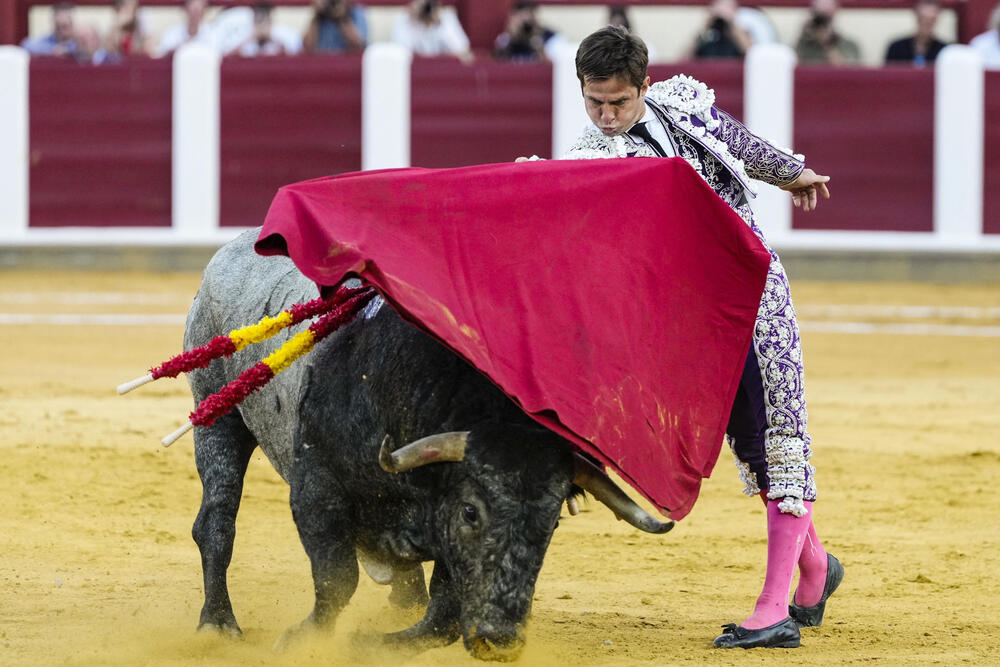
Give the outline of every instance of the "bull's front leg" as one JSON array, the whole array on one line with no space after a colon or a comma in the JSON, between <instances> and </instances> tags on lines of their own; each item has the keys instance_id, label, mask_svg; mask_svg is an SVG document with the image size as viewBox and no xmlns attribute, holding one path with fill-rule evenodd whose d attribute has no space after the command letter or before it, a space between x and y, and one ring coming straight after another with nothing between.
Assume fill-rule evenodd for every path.
<instances>
[{"instance_id":1,"label":"bull's front leg","mask_svg":"<svg viewBox=\"0 0 1000 667\"><path fill-rule=\"evenodd\" d=\"M408 609L414 607L427 605L428 597L422 565L418 563L408 568L401 567L394 568L391 583L391 591L389 597L390 603L399 608Z\"/></svg>"},{"instance_id":2,"label":"bull's front leg","mask_svg":"<svg viewBox=\"0 0 1000 667\"><path fill-rule=\"evenodd\" d=\"M461 636L460 615L460 604L453 588L452 581L445 565L436 562L430 582L430 600L424 617L411 627L399 632L385 634L375 638L380 643L402 649L420 651L453 643Z\"/></svg>"},{"instance_id":3,"label":"bull's front leg","mask_svg":"<svg viewBox=\"0 0 1000 667\"><path fill-rule=\"evenodd\" d=\"M194 435L196 464L203 487L201 507L192 529L192 535L200 551L204 578L205 600L200 616L199 631L212 630L235 637L243 635L233 612L227 585L227 571L231 560L235 533L235 522L240 503L244 477L250 457L255 447L253 438L237 414L232 413L219 419L212 426L196 428Z\"/></svg>"},{"instance_id":4,"label":"bull's front leg","mask_svg":"<svg viewBox=\"0 0 1000 667\"><path fill-rule=\"evenodd\" d=\"M358 584L358 563L346 506L337 490L338 486L334 477L317 462L297 459L292 471L290 503L293 515L302 543L310 560L314 583L315 601L313 610L304 621L288 629L275 646L280 650L304 634L317 629L331 630L338 614L349 601Z\"/></svg>"}]
</instances>

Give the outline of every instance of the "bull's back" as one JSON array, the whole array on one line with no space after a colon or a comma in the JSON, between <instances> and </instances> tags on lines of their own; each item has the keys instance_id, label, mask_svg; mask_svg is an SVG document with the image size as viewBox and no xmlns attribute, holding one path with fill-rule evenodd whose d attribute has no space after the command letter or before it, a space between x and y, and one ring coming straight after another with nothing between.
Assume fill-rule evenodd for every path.
<instances>
[{"instance_id":1,"label":"bull's back","mask_svg":"<svg viewBox=\"0 0 1000 667\"><path fill-rule=\"evenodd\" d=\"M314 284L303 276L289 259L282 257L261 257L254 252L253 246L260 229L245 232L219 250L206 267L200 287L188 315L184 339L184 350L204 344L214 337L256 322L266 315L276 315L293 304L317 298L318 292ZM281 476L287 480L291 462L291 440L295 423L295 407L301 370L297 363L278 375L262 390L248 397L238 408L244 422ZM280 333L270 340L248 346L228 359L214 362L210 367L189 373L188 377L195 403L218 391L308 325L304 323Z\"/></svg>"}]
</instances>

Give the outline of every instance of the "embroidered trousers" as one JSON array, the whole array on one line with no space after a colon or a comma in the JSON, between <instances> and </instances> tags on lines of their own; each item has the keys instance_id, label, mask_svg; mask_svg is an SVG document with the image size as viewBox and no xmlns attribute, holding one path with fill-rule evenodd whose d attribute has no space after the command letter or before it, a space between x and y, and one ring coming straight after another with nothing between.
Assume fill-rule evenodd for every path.
<instances>
[{"instance_id":1,"label":"embroidered trousers","mask_svg":"<svg viewBox=\"0 0 1000 667\"><path fill-rule=\"evenodd\" d=\"M816 500L815 470L809 461L812 455L808 431L801 342L787 278L777 254L769 248L772 259L756 320L753 338L731 413L726 436L736 458L736 464L748 495L755 495L765 489L770 499L784 499L779 506L782 511L800 516L806 512L802 500ZM748 206L736 209L763 242L763 237L753 220Z\"/></svg>"}]
</instances>

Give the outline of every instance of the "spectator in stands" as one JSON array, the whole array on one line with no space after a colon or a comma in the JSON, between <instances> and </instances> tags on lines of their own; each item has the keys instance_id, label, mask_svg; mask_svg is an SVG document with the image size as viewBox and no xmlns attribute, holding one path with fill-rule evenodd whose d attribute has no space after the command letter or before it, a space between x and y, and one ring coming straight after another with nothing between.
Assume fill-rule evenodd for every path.
<instances>
[{"instance_id":1,"label":"spectator in stands","mask_svg":"<svg viewBox=\"0 0 1000 667\"><path fill-rule=\"evenodd\" d=\"M25 38L20 45L32 55L59 56L75 56L78 49L74 24L75 5L64 2L52 6L52 16L53 30L51 34L37 38Z\"/></svg>"},{"instance_id":2,"label":"spectator in stands","mask_svg":"<svg viewBox=\"0 0 1000 667\"><path fill-rule=\"evenodd\" d=\"M510 10L506 30L496 38L494 46L494 55L496 59L504 61L527 62L551 60L555 51L565 42L556 32L540 24L536 16L537 3L532 0L517 0Z\"/></svg>"},{"instance_id":3,"label":"spectator in stands","mask_svg":"<svg viewBox=\"0 0 1000 667\"><path fill-rule=\"evenodd\" d=\"M623 28L628 32L632 32L631 24L628 15L626 6L622 5L610 5L608 8L608 19L607 24L610 26L618 26Z\"/></svg>"},{"instance_id":4,"label":"spectator in stands","mask_svg":"<svg viewBox=\"0 0 1000 667\"><path fill-rule=\"evenodd\" d=\"M916 66L921 67L933 62L946 44L935 38L934 31L940 8L938 0L916 0L914 7L914 12L917 24L917 31L913 36L902 38L892 42L888 47L885 58L886 63L909 63Z\"/></svg>"},{"instance_id":5,"label":"spectator in stands","mask_svg":"<svg viewBox=\"0 0 1000 667\"><path fill-rule=\"evenodd\" d=\"M160 42L155 51L155 57L162 57L171 53L184 44L193 41L207 44L214 47L210 27L203 21L208 5L208 0L185 0L184 8L185 18L184 22L168 29L162 36Z\"/></svg>"},{"instance_id":6,"label":"spectator in stands","mask_svg":"<svg viewBox=\"0 0 1000 667\"><path fill-rule=\"evenodd\" d=\"M368 28L364 10L354 5L348 0L314 0L314 15L304 38L304 46L307 52L341 52L362 50L366 45L368 38Z\"/></svg>"},{"instance_id":7,"label":"spectator in stands","mask_svg":"<svg viewBox=\"0 0 1000 667\"><path fill-rule=\"evenodd\" d=\"M805 63L839 65L860 63L860 50L856 42L845 37L835 30L833 24L838 5L837 0L812 0L810 18L804 26L796 47L797 54L800 62Z\"/></svg>"},{"instance_id":8,"label":"spectator in stands","mask_svg":"<svg viewBox=\"0 0 1000 667\"><path fill-rule=\"evenodd\" d=\"M103 47L101 38L96 28L89 25L85 25L78 28L76 32L77 51L74 56L78 63L97 65L116 62L120 59L115 55L110 53Z\"/></svg>"},{"instance_id":9,"label":"spectator in stands","mask_svg":"<svg viewBox=\"0 0 1000 667\"><path fill-rule=\"evenodd\" d=\"M412 0L406 10L398 15L392 29L391 41L407 48L417 55L424 56L453 55L467 62L472 60L469 40L453 10L442 10L439 0Z\"/></svg>"},{"instance_id":10,"label":"spectator in stands","mask_svg":"<svg viewBox=\"0 0 1000 667\"><path fill-rule=\"evenodd\" d=\"M986 68L991 69L1000 69L1000 4L998 4L992 13L990 18L988 31L973 38L970 42L970 46L975 49L982 55Z\"/></svg>"},{"instance_id":11,"label":"spectator in stands","mask_svg":"<svg viewBox=\"0 0 1000 667\"><path fill-rule=\"evenodd\" d=\"M111 29L106 40L106 52L117 58L148 55L152 48L151 41L140 17L139 10L139 0L114 0L113 5L114 16Z\"/></svg>"},{"instance_id":12,"label":"spectator in stands","mask_svg":"<svg viewBox=\"0 0 1000 667\"><path fill-rule=\"evenodd\" d=\"M298 54L302 49L302 37L298 32L284 25L274 24L272 19L273 7L270 3L262 2L253 6L253 22L252 35L241 44L235 51L241 56L248 57Z\"/></svg>"},{"instance_id":13,"label":"spectator in stands","mask_svg":"<svg viewBox=\"0 0 1000 667\"><path fill-rule=\"evenodd\" d=\"M749 33L737 25L736 18L739 7L737 0L714 0L709 6L709 16L704 28L697 36L689 54L695 58L743 58L752 43Z\"/></svg>"}]
</instances>

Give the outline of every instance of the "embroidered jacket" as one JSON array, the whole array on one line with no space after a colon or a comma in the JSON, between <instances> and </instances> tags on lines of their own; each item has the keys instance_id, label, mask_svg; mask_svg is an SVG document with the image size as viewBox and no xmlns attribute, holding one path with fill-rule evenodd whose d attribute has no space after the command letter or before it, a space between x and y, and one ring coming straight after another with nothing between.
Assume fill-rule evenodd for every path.
<instances>
[{"instance_id":1,"label":"embroidered jacket","mask_svg":"<svg viewBox=\"0 0 1000 667\"><path fill-rule=\"evenodd\" d=\"M747 198L757 195L752 183L754 179L778 186L793 182L804 169L804 157L776 147L750 132L744 125L714 105L716 95L705 84L685 75L678 75L668 80L655 83L648 89L646 100L664 127L677 155L687 161L731 207L740 209L747 204ZM568 159L586 159L641 156L654 158L655 154L649 145L636 143L628 134L608 137L593 127L586 130L564 157Z\"/></svg>"}]
</instances>

